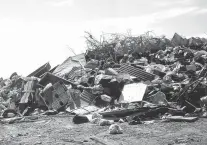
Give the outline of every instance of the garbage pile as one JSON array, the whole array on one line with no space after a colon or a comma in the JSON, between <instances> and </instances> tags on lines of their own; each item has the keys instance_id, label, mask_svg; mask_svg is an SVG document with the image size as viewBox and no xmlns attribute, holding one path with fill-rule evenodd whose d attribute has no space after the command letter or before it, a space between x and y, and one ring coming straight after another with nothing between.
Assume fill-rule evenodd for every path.
<instances>
[{"instance_id":1,"label":"garbage pile","mask_svg":"<svg viewBox=\"0 0 207 145\"><path fill-rule=\"evenodd\" d=\"M77 124L89 122L103 126L109 125L111 134L118 133L122 133L122 129L115 122L119 123L128 122L129 125L144 124L152 123L157 120L168 121L182 121L191 122L195 121L200 117L207 117L206 105L207 103L207 51L207 40L202 38L191 38L187 39L175 33L173 38L170 40L164 37L159 37L151 36L150 33L138 36L127 36L119 34L108 34L107 39L103 35L100 41L94 38L91 34L87 32L85 37L88 48L86 53L70 57L60 65L52 69L48 62L26 77L19 76L17 73L13 73L9 79L4 80L1 77L0 84L0 112L1 116L0 121L3 123L11 123L21 121L29 118L31 120L41 115L53 115L63 111L74 114L73 122Z\"/></svg>"}]
</instances>

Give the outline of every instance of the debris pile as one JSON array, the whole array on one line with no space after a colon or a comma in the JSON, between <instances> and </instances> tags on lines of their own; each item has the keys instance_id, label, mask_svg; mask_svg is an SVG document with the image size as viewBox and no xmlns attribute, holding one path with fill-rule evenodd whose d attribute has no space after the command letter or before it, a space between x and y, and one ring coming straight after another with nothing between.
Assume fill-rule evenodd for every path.
<instances>
[{"instance_id":1,"label":"debris pile","mask_svg":"<svg viewBox=\"0 0 207 145\"><path fill-rule=\"evenodd\" d=\"M36 119L35 116L57 114L61 111L65 111L74 115L73 122L77 124L89 122L103 126L110 126L110 134L122 133L122 129L114 122L121 123L126 122L130 125L154 123L154 120L171 121L183 121L190 122L195 121L200 117L207 117L206 105L207 103L207 51L207 40L200 38L191 38L187 39L175 33L171 40L164 37L156 37L152 36L148 33L138 36L127 36L119 34L107 34L107 39L103 35L99 41L93 37L90 33L86 32L86 41L88 49L86 53L70 57L66 61L52 69L48 62L26 77L19 76L17 73L13 73L8 80L1 78L0 83L0 112L1 116L0 121L3 123L10 123Z\"/></svg>"}]
</instances>

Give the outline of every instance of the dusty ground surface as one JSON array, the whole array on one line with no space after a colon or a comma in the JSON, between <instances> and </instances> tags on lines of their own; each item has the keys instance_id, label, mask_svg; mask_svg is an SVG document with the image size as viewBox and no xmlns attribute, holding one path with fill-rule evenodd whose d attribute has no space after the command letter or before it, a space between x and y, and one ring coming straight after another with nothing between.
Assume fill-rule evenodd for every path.
<instances>
[{"instance_id":1,"label":"dusty ground surface","mask_svg":"<svg viewBox=\"0 0 207 145\"><path fill-rule=\"evenodd\" d=\"M89 123L78 125L74 125L72 122L72 117L66 116L50 116L41 118L34 122L20 123L10 124L6 125L0 124L0 145L40 145L38 144L47 145L97 145L101 144L94 141L89 138L94 137L101 139L105 144L118 145L207 145L207 119L200 119L193 123L188 123L172 122L168 123L160 122L152 123L154 124L129 125L125 123L120 124L123 130L123 134L113 135L108 134L108 126L100 126Z\"/></svg>"}]
</instances>

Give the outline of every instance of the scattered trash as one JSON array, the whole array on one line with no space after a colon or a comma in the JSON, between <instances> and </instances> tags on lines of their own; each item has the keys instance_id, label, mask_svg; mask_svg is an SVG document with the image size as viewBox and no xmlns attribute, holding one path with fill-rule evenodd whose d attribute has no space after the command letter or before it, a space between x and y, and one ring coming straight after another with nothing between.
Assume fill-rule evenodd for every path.
<instances>
[{"instance_id":1,"label":"scattered trash","mask_svg":"<svg viewBox=\"0 0 207 145\"><path fill-rule=\"evenodd\" d=\"M22 77L15 72L7 79L0 78L0 121L3 123L13 123L18 122L35 121L30 117L44 115L61 115L63 111L75 115L72 122L78 124L90 122L102 126L111 125L109 129L110 134L117 134L122 133L122 128L113 122L123 123L127 121L129 125L147 124L154 123L154 120L194 122L200 117L207 117L207 94L206 90L207 76L207 54L206 49L207 44L205 39L197 38L192 37L188 39L175 33L171 40L164 37L158 37L152 36L148 33L140 36L124 36L120 34L113 34L108 37L103 36L103 42L101 42L86 31L86 37L87 49L86 53L73 56L70 57L61 64L51 69L50 63L46 63L26 77Z\"/></svg>"}]
</instances>

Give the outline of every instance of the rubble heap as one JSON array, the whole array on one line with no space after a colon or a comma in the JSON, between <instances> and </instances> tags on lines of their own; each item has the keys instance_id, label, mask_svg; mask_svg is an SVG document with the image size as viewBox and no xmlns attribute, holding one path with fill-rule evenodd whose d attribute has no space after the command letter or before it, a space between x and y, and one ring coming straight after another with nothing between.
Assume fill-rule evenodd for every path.
<instances>
[{"instance_id":1,"label":"rubble heap","mask_svg":"<svg viewBox=\"0 0 207 145\"><path fill-rule=\"evenodd\" d=\"M0 83L0 106L1 122L7 122L12 123L16 121L25 120L25 117L29 117L43 115L52 115L64 111L75 114L73 119L74 123L80 123L89 122L101 125L111 125L115 121L123 122L127 122L131 125L143 123L153 119L159 119L167 121L194 121L201 117L207 117L206 107L207 99L206 81L207 83L207 40L202 38L191 38L187 39L175 33L171 41L165 37L158 37L152 36L148 33L138 36L127 36L119 34L108 34L101 37L100 41L93 37L90 33L86 32L86 43L88 48L86 53L70 57L60 65L52 69L48 62L26 77L19 76L17 73L13 73L8 80L1 78ZM84 116L86 114L92 114L92 117ZM109 118L114 121L108 121Z\"/></svg>"}]
</instances>

